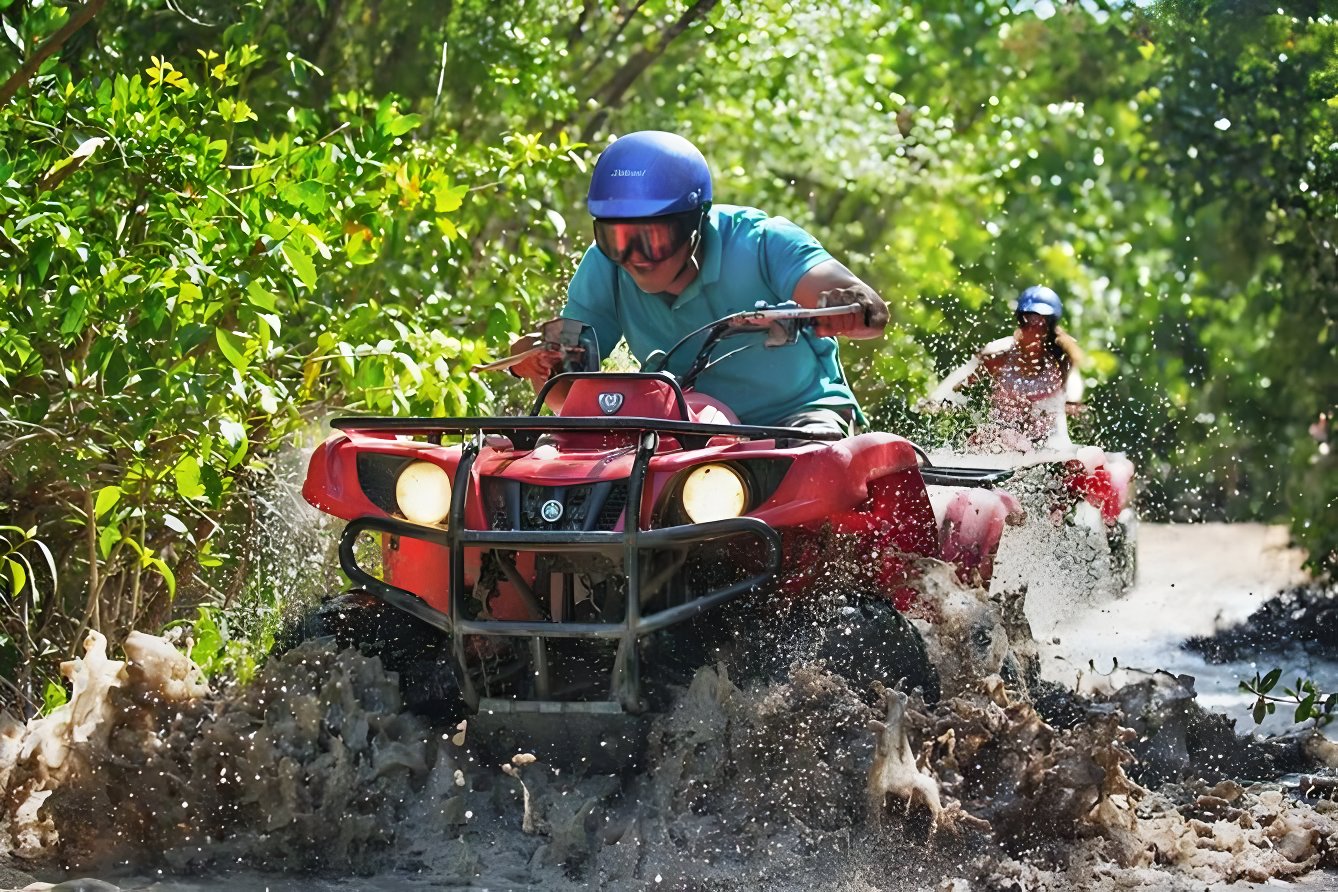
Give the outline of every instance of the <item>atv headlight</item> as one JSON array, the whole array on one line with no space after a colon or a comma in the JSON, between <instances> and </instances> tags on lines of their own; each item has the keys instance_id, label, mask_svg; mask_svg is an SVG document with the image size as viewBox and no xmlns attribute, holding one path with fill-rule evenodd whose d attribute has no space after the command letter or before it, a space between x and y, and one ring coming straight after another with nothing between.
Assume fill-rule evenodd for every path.
<instances>
[{"instance_id":1,"label":"atv headlight","mask_svg":"<svg viewBox=\"0 0 1338 892\"><path fill-rule=\"evenodd\" d=\"M700 523L729 518L739 517L746 510L748 501L748 488L743 476L727 464L712 463L702 465L691 471L684 482L681 493L683 509L693 522Z\"/></svg>"},{"instance_id":2,"label":"atv headlight","mask_svg":"<svg viewBox=\"0 0 1338 892\"><path fill-rule=\"evenodd\" d=\"M452 493L450 477L442 467L427 461L415 461L407 466L398 477L395 488L396 502L401 512L408 520L422 524L440 524L449 514Z\"/></svg>"}]
</instances>

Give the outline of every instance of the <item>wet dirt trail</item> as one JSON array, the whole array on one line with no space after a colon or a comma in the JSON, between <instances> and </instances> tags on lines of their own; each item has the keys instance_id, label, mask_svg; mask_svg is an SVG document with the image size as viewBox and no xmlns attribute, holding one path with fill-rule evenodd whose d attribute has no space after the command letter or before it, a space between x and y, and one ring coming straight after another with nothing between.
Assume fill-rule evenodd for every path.
<instances>
[{"instance_id":1,"label":"wet dirt trail","mask_svg":"<svg viewBox=\"0 0 1338 892\"><path fill-rule=\"evenodd\" d=\"M1298 559L1279 530L1253 525L1145 526L1140 535L1140 584L1122 600L1068 612L1057 622L1033 615L1042 677L1089 690L1090 700L1046 689L1059 708L1043 711L1001 681L996 648L959 659L975 668L945 682L945 699L935 706L890 690L873 699L817 666L796 662L783 683L741 688L720 668L704 668L652 733L647 772L632 779L571 775L519 756L506 765L480 764L451 742L452 729L433 729L399 709L398 690L374 660L305 646L274 662L248 691L199 698L190 668L146 640L125 675L94 647L85 658L86 686L110 679L77 722L84 739L43 754L14 725L0 726L0 789L9 789L7 859L0 859L0 888L111 890L192 890L632 889L881 892L885 890L1233 890L1276 888L1337 892L1338 805L1296 799L1294 782L1251 784L1255 763L1235 762L1171 782L1138 771L1136 737L1119 729L1131 723L1153 738L1127 691L1187 703L1178 673L1196 676L1200 703L1241 718L1240 732L1254 728L1235 682L1256 670L1247 662L1211 666L1179 643L1246 617L1278 590L1300 581ZM1294 665L1332 691L1338 684L1334 665L1297 655ZM977 627L993 608L968 593L950 591ZM1102 692L1127 674L1124 700Z\"/></svg>"},{"instance_id":2,"label":"wet dirt trail","mask_svg":"<svg viewBox=\"0 0 1338 892\"><path fill-rule=\"evenodd\" d=\"M1249 714L1252 700L1238 689L1239 681L1276 666L1283 668L1282 678L1311 677L1326 691L1338 690L1338 663L1312 656L1297 648L1279 658L1262 653L1258 661L1245 660L1214 664L1180 645L1188 639L1240 624L1280 591L1304 582L1303 554L1288 547L1284 528L1254 524L1144 524L1140 533L1138 581L1134 589L1121 599L1092 607L1058 625L1035 624L1033 628L1041 651L1044 677L1072 686L1083 676L1110 672L1115 665L1193 675L1200 705L1237 718L1241 731L1256 727ZM1281 711L1265 721L1262 731L1276 734L1290 726Z\"/></svg>"}]
</instances>

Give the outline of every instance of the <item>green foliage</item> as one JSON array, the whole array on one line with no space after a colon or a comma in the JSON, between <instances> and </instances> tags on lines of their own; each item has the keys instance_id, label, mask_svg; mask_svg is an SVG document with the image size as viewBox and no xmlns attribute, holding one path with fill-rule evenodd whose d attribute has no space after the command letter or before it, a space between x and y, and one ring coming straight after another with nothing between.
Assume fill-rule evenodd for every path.
<instances>
[{"instance_id":1,"label":"green foliage","mask_svg":"<svg viewBox=\"0 0 1338 892\"><path fill-rule=\"evenodd\" d=\"M190 641L189 656L208 678L228 677L245 684L250 680L275 644L274 619L248 634L238 634L227 611L214 606L199 606L194 619L188 624Z\"/></svg>"},{"instance_id":2,"label":"green foliage","mask_svg":"<svg viewBox=\"0 0 1338 892\"><path fill-rule=\"evenodd\" d=\"M50 548L38 537L36 527L24 528L0 524L0 612L4 621L0 628L0 677L14 684L13 694L21 701L28 699L31 687L41 676L41 667L36 665L38 657L47 656L35 633L35 619L52 600L58 579L58 571Z\"/></svg>"},{"instance_id":3,"label":"green foliage","mask_svg":"<svg viewBox=\"0 0 1338 892\"><path fill-rule=\"evenodd\" d=\"M72 581L63 600L30 605L43 614L6 622L6 630L39 628L62 646L83 623L113 631L167 620L180 589L198 601L239 558L239 544L225 532L245 505L239 493L264 472L270 451L323 404L381 413L462 414L481 406L492 394L468 369L508 342L529 302L560 264L553 219L519 233L483 235L505 205L545 202L548 185L574 162L579 146L564 135L502 134L491 144L461 146L448 130L409 138L424 122L395 98L348 88L316 110L284 104L311 72L290 54L276 59L251 38L266 12L258 3L243 10L249 24L135 62L134 25L120 32L104 23L103 35L117 50L74 67L51 59L0 116L0 387L24 399L1 399L0 511L54 546L54 561ZM39 36L55 25L48 7L18 10L22 33ZM8 575L33 573L18 557L9 559Z\"/></svg>"},{"instance_id":4,"label":"green foliage","mask_svg":"<svg viewBox=\"0 0 1338 892\"><path fill-rule=\"evenodd\" d=\"M47 715L67 703L69 698L69 693L61 682L54 680L49 680L44 688L41 712L42 715Z\"/></svg>"},{"instance_id":5,"label":"green foliage","mask_svg":"<svg viewBox=\"0 0 1338 892\"><path fill-rule=\"evenodd\" d=\"M1253 680L1240 682L1240 690L1256 697L1252 709L1252 715L1256 724L1262 723L1266 716L1274 714L1278 704L1293 705L1293 723L1313 722L1313 728L1320 729L1331 723L1338 715L1338 692L1325 694L1312 679L1298 677L1294 687L1285 687L1281 698L1273 693L1281 677L1281 668L1274 668L1262 676L1257 671Z\"/></svg>"}]
</instances>

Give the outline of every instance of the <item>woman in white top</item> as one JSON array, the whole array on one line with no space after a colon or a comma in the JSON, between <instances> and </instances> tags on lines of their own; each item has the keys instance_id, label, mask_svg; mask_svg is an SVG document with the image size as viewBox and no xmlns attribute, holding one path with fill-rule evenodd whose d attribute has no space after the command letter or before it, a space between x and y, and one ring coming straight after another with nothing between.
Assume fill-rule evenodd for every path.
<instances>
[{"instance_id":1,"label":"woman in white top","mask_svg":"<svg viewBox=\"0 0 1338 892\"><path fill-rule=\"evenodd\" d=\"M961 402L957 389L987 377L992 386L989 422L969 438L973 446L999 446L1018 451L1031 451L1037 448L1065 450L1072 448L1065 417L1080 410L1084 387L1078 369L1082 354L1073 338L1057 325L1063 308L1059 297L1051 288L1037 285L1023 290L1015 305L1018 327L1012 335L989 343L967 363L947 377L929 397L930 405Z\"/></svg>"}]
</instances>

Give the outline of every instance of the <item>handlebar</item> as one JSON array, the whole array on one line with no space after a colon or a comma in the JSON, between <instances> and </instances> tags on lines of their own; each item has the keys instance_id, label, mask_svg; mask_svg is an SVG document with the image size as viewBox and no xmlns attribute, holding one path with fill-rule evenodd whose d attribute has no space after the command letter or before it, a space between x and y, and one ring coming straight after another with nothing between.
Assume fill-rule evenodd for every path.
<instances>
[{"instance_id":1,"label":"handlebar","mask_svg":"<svg viewBox=\"0 0 1338 892\"><path fill-rule=\"evenodd\" d=\"M645 371L661 371L666 368L669 356L699 335L706 333L706 339L695 362L682 382L686 385L709 364L711 351L721 339L750 331L767 331L766 346L773 347L794 343L801 328L814 319L862 313L862 307L856 304L818 308L807 308L788 302L777 307L760 303L752 309L729 315L698 329L646 363ZM512 355L474 366L473 372L505 370L538 353L560 350L569 361L580 360L589 371L597 368L598 351L589 327L574 320L559 318L545 324L543 332L532 335L540 339L533 347Z\"/></svg>"},{"instance_id":2,"label":"handlebar","mask_svg":"<svg viewBox=\"0 0 1338 892\"><path fill-rule=\"evenodd\" d=\"M804 320L851 314L862 312L863 308L856 304L819 308L809 308L794 306L759 307L755 309L734 314L722 320L732 327L742 327L749 325L769 324L776 321Z\"/></svg>"}]
</instances>

